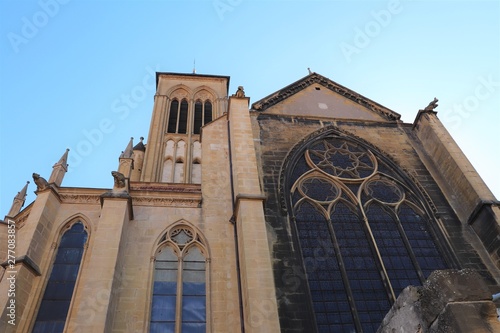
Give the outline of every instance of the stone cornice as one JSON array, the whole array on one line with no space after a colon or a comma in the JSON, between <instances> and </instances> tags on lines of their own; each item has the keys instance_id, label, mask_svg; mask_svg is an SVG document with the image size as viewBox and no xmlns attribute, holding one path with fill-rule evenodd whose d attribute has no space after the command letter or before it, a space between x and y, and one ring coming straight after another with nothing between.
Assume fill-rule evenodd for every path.
<instances>
[{"instance_id":1,"label":"stone cornice","mask_svg":"<svg viewBox=\"0 0 500 333\"><path fill-rule=\"evenodd\" d=\"M184 198L168 196L163 197L157 196L140 196L132 198L132 202L134 206L143 206L166 207L175 207L192 208L196 208L200 207L201 203L201 195L198 197L188 198Z\"/></svg>"},{"instance_id":2,"label":"stone cornice","mask_svg":"<svg viewBox=\"0 0 500 333\"><path fill-rule=\"evenodd\" d=\"M377 113L386 119L392 121L400 120L401 115L365 97L331 80L316 73L313 73L272 94L252 104L252 110L259 111L264 111L268 108L305 89L313 84L317 83L330 90L341 95L366 108Z\"/></svg>"},{"instance_id":3,"label":"stone cornice","mask_svg":"<svg viewBox=\"0 0 500 333\"><path fill-rule=\"evenodd\" d=\"M107 189L83 188L74 188L62 187L58 189L58 196L60 201L65 204L69 203L82 204L100 204L100 196L107 191L110 191Z\"/></svg>"},{"instance_id":4,"label":"stone cornice","mask_svg":"<svg viewBox=\"0 0 500 333\"><path fill-rule=\"evenodd\" d=\"M143 182L130 182L130 193L132 197L132 201L133 205L144 206L169 207L183 207L196 208L201 206L202 198L200 184L185 184L165 183Z\"/></svg>"},{"instance_id":5,"label":"stone cornice","mask_svg":"<svg viewBox=\"0 0 500 333\"><path fill-rule=\"evenodd\" d=\"M63 203L76 203L95 204L99 204L100 202L100 195L80 194L62 194L61 193L60 198Z\"/></svg>"},{"instance_id":6,"label":"stone cornice","mask_svg":"<svg viewBox=\"0 0 500 333\"><path fill-rule=\"evenodd\" d=\"M183 73L163 72L156 72L156 88L158 88L158 85L160 76L166 76L182 78L184 80L198 80L202 78L210 80L226 80L226 86L227 92L229 89L229 84L230 78L229 76L213 75L202 74L188 73Z\"/></svg>"},{"instance_id":7,"label":"stone cornice","mask_svg":"<svg viewBox=\"0 0 500 333\"><path fill-rule=\"evenodd\" d=\"M164 192L187 193L201 193L201 184L185 184L167 183L145 182L130 182L130 190L132 194L135 191L143 191Z\"/></svg>"}]
</instances>

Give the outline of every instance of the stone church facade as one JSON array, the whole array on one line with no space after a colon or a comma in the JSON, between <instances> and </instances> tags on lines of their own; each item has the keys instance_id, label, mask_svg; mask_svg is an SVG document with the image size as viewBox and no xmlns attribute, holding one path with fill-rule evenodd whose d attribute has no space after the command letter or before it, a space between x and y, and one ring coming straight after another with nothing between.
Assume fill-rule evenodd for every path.
<instances>
[{"instance_id":1,"label":"stone church facade","mask_svg":"<svg viewBox=\"0 0 500 333\"><path fill-rule=\"evenodd\" d=\"M499 332L495 301L500 289L500 205L439 120L436 110L437 99L418 112L413 123L402 123L399 114L315 72L250 105L242 87L230 96L228 76L168 73L157 73L157 88L147 143L130 141L110 177L110 188L82 188L62 186L69 152L65 152L48 178L33 173L38 198L22 210L28 184L18 194L0 226L0 286L1 332L377 332Z\"/></svg>"}]
</instances>

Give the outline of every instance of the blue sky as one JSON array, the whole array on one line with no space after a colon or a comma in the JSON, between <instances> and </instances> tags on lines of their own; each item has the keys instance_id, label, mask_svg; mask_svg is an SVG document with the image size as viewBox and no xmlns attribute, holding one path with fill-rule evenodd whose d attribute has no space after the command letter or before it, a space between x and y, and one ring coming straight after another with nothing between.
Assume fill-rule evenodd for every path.
<instances>
[{"instance_id":1,"label":"blue sky","mask_svg":"<svg viewBox=\"0 0 500 333\"><path fill-rule=\"evenodd\" d=\"M114 182L109 172L118 168L118 157L131 138L147 137L153 101L155 71L191 73L195 58L197 73L231 76L230 93L242 84L252 103L308 74L307 67L401 114L405 122L413 122L418 109L424 108L435 96L439 98L438 115L495 195L500 199L500 153L500 1L337 1L163 0L111 1L43 0L34 1L0 0L0 125L2 162L0 166L0 216L7 213L14 197L27 180L31 181L26 206L35 198L31 174L36 171L48 180L54 163L70 148L70 168L62 186L110 188Z\"/></svg>"}]
</instances>

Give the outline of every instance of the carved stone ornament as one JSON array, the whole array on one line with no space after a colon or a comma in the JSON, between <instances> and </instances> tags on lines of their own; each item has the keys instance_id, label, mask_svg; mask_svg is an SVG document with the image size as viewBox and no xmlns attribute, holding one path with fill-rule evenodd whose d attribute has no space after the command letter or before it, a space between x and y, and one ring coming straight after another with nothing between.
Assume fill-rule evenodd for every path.
<instances>
[{"instance_id":1,"label":"carved stone ornament","mask_svg":"<svg viewBox=\"0 0 500 333\"><path fill-rule=\"evenodd\" d=\"M100 196L95 194L61 194L60 192L59 196L61 200L65 203L76 203L95 204L99 204L100 202Z\"/></svg>"},{"instance_id":2,"label":"carved stone ornament","mask_svg":"<svg viewBox=\"0 0 500 333\"><path fill-rule=\"evenodd\" d=\"M434 98L433 101L430 102L426 108L425 106L425 110L429 111L433 111L438 105L437 102L440 101L436 98Z\"/></svg>"},{"instance_id":3,"label":"carved stone ornament","mask_svg":"<svg viewBox=\"0 0 500 333\"><path fill-rule=\"evenodd\" d=\"M202 100L200 101L205 102L206 100L210 100L213 99L212 97L207 91L203 90L201 91L196 93L194 97L194 100Z\"/></svg>"},{"instance_id":4,"label":"carved stone ornament","mask_svg":"<svg viewBox=\"0 0 500 333\"><path fill-rule=\"evenodd\" d=\"M168 207L176 207L193 208L197 208L201 203L201 199L181 198L176 198L154 197L133 197L132 201L134 205L143 206Z\"/></svg>"},{"instance_id":5,"label":"carved stone ornament","mask_svg":"<svg viewBox=\"0 0 500 333\"><path fill-rule=\"evenodd\" d=\"M237 98L244 98L245 96L245 94L243 86L238 86L238 88L236 92L233 96Z\"/></svg>"},{"instance_id":6,"label":"carved stone ornament","mask_svg":"<svg viewBox=\"0 0 500 333\"><path fill-rule=\"evenodd\" d=\"M170 95L171 99L177 98L180 102L183 99L187 99L189 95L187 91L181 88L176 90Z\"/></svg>"},{"instance_id":7,"label":"carved stone ornament","mask_svg":"<svg viewBox=\"0 0 500 333\"><path fill-rule=\"evenodd\" d=\"M49 187L49 185L47 181L37 173L33 173L32 176L34 181L37 186L37 191L41 191L44 190Z\"/></svg>"},{"instance_id":8,"label":"carved stone ornament","mask_svg":"<svg viewBox=\"0 0 500 333\"><path fill-rule=\"evenodd\" d=\"M112 171L111 173L114 178L114 187L117 188L125 188L126 184L124 175L121 173L116 171Z\"/></svg>"}]
</instances>

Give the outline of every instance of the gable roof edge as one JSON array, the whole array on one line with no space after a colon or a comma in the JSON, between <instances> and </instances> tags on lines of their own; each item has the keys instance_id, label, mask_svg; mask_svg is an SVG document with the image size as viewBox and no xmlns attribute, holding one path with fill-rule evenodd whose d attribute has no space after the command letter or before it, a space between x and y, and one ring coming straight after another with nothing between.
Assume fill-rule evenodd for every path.
<instances>
[{"instance_id":1,"label":"gable roof edge","mask_svg":"<svg viewBox=\"0 0 500 333\"><path fill-rule=\"evenodd\" d=\"M270 107L301 91L315 83L319 84L328 89L339 94L364 107L377 113L386 119L393 121L400 120L401 115L392 110L357 93L352 90L341 85L317 73L314 72L275 92L252 104L251 109L255 111L264 111Z\"/></svg>"}]
</instances>

